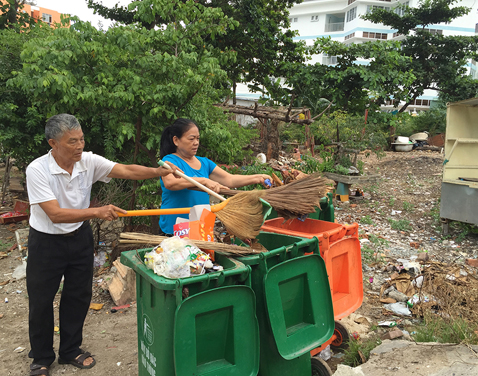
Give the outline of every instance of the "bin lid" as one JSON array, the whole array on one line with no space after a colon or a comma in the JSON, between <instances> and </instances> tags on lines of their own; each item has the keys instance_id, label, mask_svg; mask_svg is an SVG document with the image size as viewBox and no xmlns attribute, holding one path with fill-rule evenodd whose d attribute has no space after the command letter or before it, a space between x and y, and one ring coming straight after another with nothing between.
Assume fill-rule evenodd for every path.
<instances>
[{"instance_id":1,"label":"bin lid","mask_svg":"<svg viewBox=\"0 0 478 376\"><path fill-rule=\"evenodd\" d=\"M176 374L181 375L250 376L257 375L259 367L259 332L258 323L255 312L255 295L250 287L244 286L227 286L206 291L192 296L184 300L176 310L174 334L174 354Z\"/></svg>"},{"instance_id":2,"label":"bin lid","mask_svg":"<svg viewBox=\"0 0 478 376\"><path fill-rule=\"evenodd\" d=\"M270 269L264 280L265 296L269 320L275 341L280 354L285 360L290 360L302 355L321 345L331 338L335 327L332 301L328 279L324 261L319 255L313 254L292 259L279 264Z\"/></svg>"}]
</instances>

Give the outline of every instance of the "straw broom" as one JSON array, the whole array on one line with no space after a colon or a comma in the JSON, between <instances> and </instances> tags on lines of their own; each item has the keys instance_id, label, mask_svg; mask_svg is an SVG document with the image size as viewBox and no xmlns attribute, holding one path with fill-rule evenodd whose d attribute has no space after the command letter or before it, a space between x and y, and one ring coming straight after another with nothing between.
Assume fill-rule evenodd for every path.
<instances>
[{"instance_id":1,"label":"straw broom","mask_svg":"<svg viewBox=\"0 0 478 376\"><path fill-rule=\"evenodd\" d=\"M333 181L324 177L319 174L313 174L299 180L294 181L288 184L266 190L256 190L247 192L243 192L235 190L221 190L221 194L232 195L234 199L239 195L250 195L250 200L257 200L261 198L270 204L278 213L286 219L296 217L315 212L316 207L320 207L320 201L333 187Z\"/></svg>"},{"instance_id":2,"label":"straw broom","mask_svg":"<svg viewBox=\"0 0 478 376\"><path fill-rule=\"evenodd\" d=\"M198 187L223 201L222 203L212 206L211 210L224 225L229 233L243 240L248 239L254 239L259 233L264 220L263 215L263 207L260 198L268 202L278 213L286 218L295 217L314 212L316 207L320 207L320 199L332 188L328 187L332 181L317 174L312 175L283 186L266 190L240 191L230 191L235 193L233 197L226 199L179 171L174 172ZM126 214L117 213L120 216L156 215L167 214L181 214L188 213L191 208L182 208L180 209L162 209L130 211ZM162 163L163 167L170 168L167 164Z\"/></svg>"},{"instance_id":3,"label":"straw broom","mask_svg":"<svg viewBox=\"0 0 478 376\"><path fill-rule=\"evenodd\" d=\"M261 244L255 243L250 247L246 247L222 243L203 241L201 240L187 239L192 243L201 249L209 249L227 256L245 256L262 252L267 251ZM161 236L139 233L128 232L120 234L120 243L125 244L142 244L154 246L158 245L164 240L169 238L165 236Z\"/></svg>"}]
</instances>

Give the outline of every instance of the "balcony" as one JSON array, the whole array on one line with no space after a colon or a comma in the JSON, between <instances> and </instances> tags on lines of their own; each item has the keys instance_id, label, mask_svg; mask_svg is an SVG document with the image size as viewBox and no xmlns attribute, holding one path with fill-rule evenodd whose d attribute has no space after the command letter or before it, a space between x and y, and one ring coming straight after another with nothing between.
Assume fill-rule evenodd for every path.
<instances>
[{"instance_id":1,"label":"balcony","mask_svg":"<svg viewBox=\"0 0 478 376\"><path fill-rule=\"evenodd\" d=\"M335 23L330 23L325 25L325 32L333 32L344 31L344 22L337 22Z\"/></svg>"}]
</instances>

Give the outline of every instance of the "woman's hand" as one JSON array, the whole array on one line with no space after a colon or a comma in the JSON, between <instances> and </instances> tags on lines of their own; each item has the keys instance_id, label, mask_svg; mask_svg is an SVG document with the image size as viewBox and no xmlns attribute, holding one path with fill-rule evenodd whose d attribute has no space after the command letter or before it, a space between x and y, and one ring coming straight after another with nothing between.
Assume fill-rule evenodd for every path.
<instances>
[{"instance_id":1,"label":"woman's hand","mask_svg":"<svg viewBox=\"0 0 478 376\"><path fill-rule=\"evenodd\" d=\"M272 179L269 175L265 174L256 174L255 177L257 177L257 183L255 184L261 184L268 188L270 187L272 183ZM264 183L266 182L264 181L269 180L269 184Z\"/></svg>"}]
</instances>

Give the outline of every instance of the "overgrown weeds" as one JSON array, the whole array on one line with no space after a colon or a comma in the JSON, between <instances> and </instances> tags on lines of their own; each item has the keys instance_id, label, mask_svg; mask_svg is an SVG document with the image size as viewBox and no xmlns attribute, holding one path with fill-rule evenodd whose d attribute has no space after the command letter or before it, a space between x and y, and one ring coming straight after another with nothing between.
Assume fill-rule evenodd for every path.
<instances>
[{"instance_id":1,"label":"overgrown weeds","mask_svg":"<svg viewBox=\"0 0 478 376\"><path fill-rule=\"evenodd\" d=\"M409 232L412 231L412 227L410 223L410 221L403 219L397 220L391 219L393 218L388 218L389 223L391 227L391 229L399 231Z\"/></svg>"},{"instance_id":2,"label":"overgrown weeds","mask_svg":"<svg viewBox=\"0 0 478 376\"><path fill-rule=\"evenodd\" d=\"M452 319L447 319L431 314L425 316L422 324L414 328L415 332L411 335L415 341L420 342L457 343L464 343L472 345L478 344L478 337L477 333L478 325L477 323L471 323L461 318Z\"/></svg>"},{"instance_id":3,"label":"overgrown weeds","mask_svg":"<svg viewBox=\"0 0 478 376\"><path fill-rule=\"evenodd\" d=\"M351 338L349 342L349 348L344 351L344 357L343 364L348 366L355 367L366 362L370 356L370 352L382 342L378 335L376 335L367 339L363 340Z\"/></svg>"}]
</instances>

